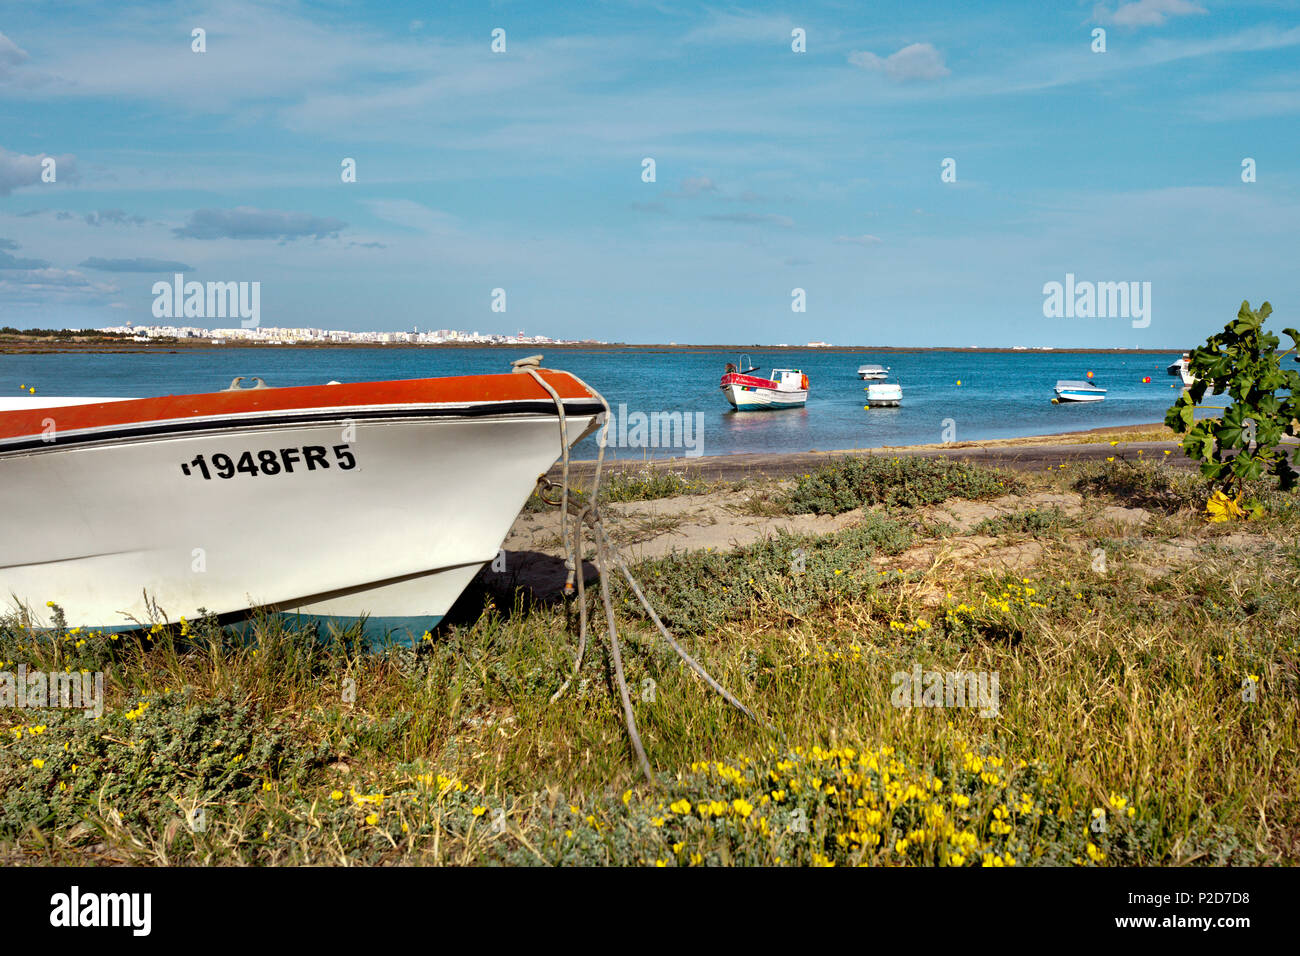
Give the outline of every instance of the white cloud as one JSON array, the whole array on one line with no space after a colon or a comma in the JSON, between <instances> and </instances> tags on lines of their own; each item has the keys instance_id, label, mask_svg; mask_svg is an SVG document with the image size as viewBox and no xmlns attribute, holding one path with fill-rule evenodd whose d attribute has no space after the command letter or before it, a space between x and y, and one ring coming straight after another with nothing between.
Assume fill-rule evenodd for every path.
<instances>
[{"instance_id":1,"label":"white cloud","mask_svg":"<svg viewBox=\"0 0 1300 956\"><path fill-rule=\"evenodd\" d=\"M930 43L913 43L884 58L870 52L854 51L849 54L849 62L862 68L884 73L895 81L924 80L935 80L949 75L951 71L945 66L942 54Z\"/></svg>"},{"instance_id":2,"label":"white cloud","mask_svg":"<svg viewBox=\"0 0 1300 956\"><path fill-rule=\"evenodd\" d=\"M363 204L377 217L383 220L411 230L432 235L445 235L452 231L455 225L455 219L449 214L413 200L403 199L368 200Z\"/></svg>"},{"instance_id":3,"label":"white cloud","mask_svg":"<svg viewBox=\"0 0 1300 956\"><path fill-rule=\"evenodd\" d=\"M744 213L729 213L709 215L702 218L713 221L757 225L773 225L783 228L792 228L795 222L790 217L774 214Z\"/></svg>"},{"instance_id":4,"label":"white cloud","mask_svg":"<svg viewBox=\"0 0 1300 956\"><path fill-rule=\"evenodd\" d=\"M719 191L716 183L709 177L700 176L684 178L681 182L679 190L675 193L671 192L667 194L683 198L694 198L706 194L715 194Z\"/></svg>"},{"instance_id":5,"label":"white cloud","mask_svg":"<svg viewBox=\"0 0 1300 956\"><path fill-rule=\"evenodd\" d=\"M1095 6L1093 16L1097 22L1133 27L1144 26L1159 26L1164 24L1167 17L1172 17L1207 13L1206 9L1189 0L1134 0L1134 2L1121 3L1113 12L1101 4Z\"/></svg>"},{"instance_id":6,"label":"white cloud","mask_svg":"<svg viewBox=\"0 0 1300 956\"><path fill-rule=\"evenodd\" d=\"M307 237L319 239L336 236L348 223L332 217L319 217L306 213L259 209L251 207L238 207L229 210L215 209L202 209L192 212L186 224L173 230L176 237L206 240L229 238L234 239L275 239L287 241Z\"/></svg>"},{"instance_id":7,"label":"white cloud","mask_svg":"<svg viewBox=\"0 0 1300 956\"><path fill-rule=\"evenodd\" d=\"M126 259L114 258L90 257L80 263L78 267L110 272L171 273L195 271L195 267L179 261L140 257Z\"/></svg>"},{"instance_id":8,"label":"white cloud","mask_svg":"<svg viewBox=\"0 0 1300 956\"><path fill-rule=\"evenodd\" d=\"M9 252L0 250L0 271L17 270L37 270L49 267L50 263L44 260L15 257Z\"/></svg>"},{"instance_id":9,"label":"white cloud","mask_svg":"<svg viewBox=\"0 0 1300 956\"><path fill-rule=\"evenodd\" d=\"M856 236L836 236L835 242L843 244L853 244L865 246L880 244L884 240L874 235L864 234Z\"/></svg>"},{"instance_id":10,"label":"white cloud","mask_svg":"<svg viewBox=\"0 0 1300 956\"><path fill-rule=\"evenodd\" d=\"M54 268L44 268L0 274L0 301L24 304L74 304L103 305L120 290L115 283L91 280L79 271Z\"/></svg>"},{"instance_id":11,"label":"white cloud","mask_svg":"<svg viewBox=\"0 0 1300 956\"><path fill-rule=\"evenodd\" d=\"M686 42L714 43L769 42L776 44L789 44L795 23L787 17L745 13L714 13L706 23L691 30L684 38Z\"/></svg>"},{"instance_id":12,"label":"white cloud","mask_svg":"<svg viewBox=\"0 0 1300 956\"><path fill-rule=\"evenodd\" d=\"M0 32L0 76L15 67L19 66L28 59L28 54L7 37L4 33Z\"/></svg>"},{"instance_id":13,"label":"white cloud","mask_svg":"<svg viewBox=\"0 0 1300 956\"><path fill-rule=\"evenodd\" d=\"M27 155L9 151L0 146L0 196L8 195L14 189L32 186L42 185L43 160L50 157L46 154ZM73 155L56 156L55 173L59 179L71 179L76 177L76 161Z\"/></svg>"}]
</instances>

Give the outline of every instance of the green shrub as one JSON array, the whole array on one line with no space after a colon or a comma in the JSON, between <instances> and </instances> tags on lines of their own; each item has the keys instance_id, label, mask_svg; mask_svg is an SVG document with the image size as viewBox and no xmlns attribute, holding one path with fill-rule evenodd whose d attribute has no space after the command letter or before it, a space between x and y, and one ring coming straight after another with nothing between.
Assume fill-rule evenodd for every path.
<instances>
[{"instance_id":1,"label":"green shrub","mask_svg":"<svg viewBox=\"0 0 1300 956\"><path fill-rule=\"evenodd\" d=\"M1120 500L1128 507L1138 507L1170 514L1186 508L1199 509L1204 500L1206 489L1205 482L1192 473L1174 470L1161 462L1141 460L1133 461L1118 458L1110 462L1085 465L1072 487L1086 496L1104 495Z\"/></svg>"},{"instance_id":2,"label":"green shrub","mask_svg":"<svg viewBox=\"0 0 1300 956\"><path fill-rule=\"evenodd\" d=\"M1244 492L1243 483L1270 474L1276 477L1280 490L1288 491L1296 487L1300 474L1291 461L1289 449L1281 445L1284 436L1300 438L1300 371L1283 367L1282 360L1300 349L1300 331L1290 327L1282 330L1293 342L1292 348L1281 352L1279 337L1263 328L1273 309L1267 301L1256 312L1243 300L1237 318L1192 353L1189 370L1195 380L1169 410L1164 423L1185 436L1181 442L1187 456L1201 462L1201 473L1224 489L1234 488L1239 498ZM1226 393L1233 402L1225 407L1222 417L1196 421L1193 414L1208 389L1215 395Z\"/></svg>"},{"instance_id":3,"label":"green shrub","mask_svg":"<svg viewBox=\"0 0 1300 956\"><path fill-rule=\"evenodd\" d=\"M80 822L87 812L142 826L170 813L180 814L180 805L204 805L245 798L268 780L302 781L324 762L325 751L304 745L265 720L258 707L229 697L201 702L174 691L126 710L111 709L95 720L76 710L46 710L31 713L30 722L8 729L7 759L0 763L0 834L13 837L32 827L70 828Z\"/></svg>"},{"instance_id":4,"label":"green shrub","mask_svg":"<svg viewBox=\"0 0 1300 956\"><path fill-rule=\"evenodd\" d=\"M881 576L869 561L878 554L898 554L907 548L912 532L902 524L871 514L862 524L831 535L801 536L782 533L726 554L711 550L679 553L640 564L634 571L648 598L666 625L684 633L704 633L728 622L756 616L778 624L793 618L805 617L839 601L863 597L874 589ZM622 594L629 607L641 613L634 597L625 589Z\"/></svg>"},{"instance_id":5,"label":"green shrub","mask_svg":"<svg viewBox=\"0 0 1300 956\"><path fill-rule=\"evenodd\" d=\"M647 468L637 471L615 470L602 477L600 499L605 502L627 502L652 500L683 495L703 494L709 488L703 480L690 478L679 472L653 468Z\"/></svg>"},{"instance_id":6,"label":"green shrub","mask_svg":"<svg viewBox=\"0 0 1300 956\"><path fill-rule=\"evenodd\" d=\"M1020 482L1014 476L964 463L918 456L901 456L892 459L878 456L840 458L799 479L786 497L787 511L797 514L837 514L873 504L913 507L940 503L951 498L977 499L993 497L1019 490Z\"/></svg>"},{"instance_id":7,"label":"green shrub","mask_svg":"<svg viewBox=\"0 0 1300 956\"><path fill-rule=\"evenodd\" d=\"M1068 515L1055 505L1043 509L1031 508L996 517L983 520L974 529L976 534L999 536L1005 534L1026 534L1033 535L1056 534L1078 523L1076 519Z\"/></svg>"}]
</instances>

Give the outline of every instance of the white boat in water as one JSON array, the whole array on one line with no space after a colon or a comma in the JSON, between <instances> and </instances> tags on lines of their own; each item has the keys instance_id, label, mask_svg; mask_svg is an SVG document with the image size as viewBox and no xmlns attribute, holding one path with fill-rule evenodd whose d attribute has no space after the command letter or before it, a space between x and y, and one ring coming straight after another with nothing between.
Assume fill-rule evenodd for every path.
<instances>
[{"instance_id":1,"label":"white boat in water","mask_svg":"<svg viewBox=\"0 0 1300 956\"><path fill-rule=\"evenodd\" d=\"M0 602L49 624L48 601L62 609L68 626L119 631L196 617L203 610L233 620L259 608L345 628L366 616L368 635L415 641L438 622L482 566L493 558L539 477L560 457L561 441L556 400L532 374L508 374L283 388L237 388L212 393L139 399L23 397L0 404L0 485L7 503L0 538ZM600 426L607 408L599 394L567 372L538 371L562 402L567 420L564 441L571 445Z\"/></svg>"},{"instance_id":2,"label":"white boat in water","mask_svg":"<svg viewBox=\"0 0 1300 956\"><path fill-rule=\"evenodd\" d=\"M1061 402L1098 402L1104 400L1106 393L1106 389L1100 388L1087 381L1075 380L1061 380L1056 383L1055 390L1056 398Z\"/></svg>"},{"instance_id":3,"label":"white boat in water","mask_svg":"<svg viewBox=\"0 0 1300 956\"><path fill-rule=\"evenodd\" d=\"M1183 385L1187 387L1193 384L1195 379L1190 372L1190 357L1189 353L1183 353L1182 357L1169 365L1167 368L1167 374L1174 376L1179 377Z\"/></svg>"},{"instance_id":4,"label":"white boat in water","mask_svg":"<svg viewBox=\"0 0 1300 956\"><path fill-rule=\"evenodd\" d=\"M866 387L866 404L870 407L895 407L901 405L902 392L900 384L880 382L871 384Z\"/></svg>"},{"instance_id":5,"label":"white boat in water","mask_svg":"<svg viewBox=\"0 0 1300 956\"><path fill-rule=\"evenodd\" d=\"M751 374L759 370L750 365L746 356L742 356L740 366L728 363L719 385L729 403L737 410L765 410L801 407L806 405L810 388L808 377L798 369L772 369L771 379Z\"/></svg>"},{"instance_id":6,"label":"white boat in water","mask_svg":"<svg viewBox=\"0 0 1300 956\"><path fill-rule=\"evenodd\" d=\"M860 380L884 380L888 378L889 368L874 364L863 364L858 368L857 373Z\"/></svg>"}]
</instances>

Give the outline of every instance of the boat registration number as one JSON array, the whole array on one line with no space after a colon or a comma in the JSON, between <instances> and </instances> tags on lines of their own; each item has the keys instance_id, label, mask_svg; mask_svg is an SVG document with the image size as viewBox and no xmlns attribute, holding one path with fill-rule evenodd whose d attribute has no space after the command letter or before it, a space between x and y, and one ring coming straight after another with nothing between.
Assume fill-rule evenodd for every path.
<instances>
[{"instance_id":1,"label":"boat registration number","mask_svg":"<svg viewBox=\"0 0 1300 956\"><path fill-rule=\"evenodd\" d=\"M307 446L275 450L247 451L240 453L217 453L207 457L200 455L180 466L184 476L201 476L204 480L233 478L240 475L253 477L292 474L300 470L310 471L325 470L336 467L343 472L357 468L357 461L347 443L329 448L325 446Z\"/></svg>"}]
</instances>

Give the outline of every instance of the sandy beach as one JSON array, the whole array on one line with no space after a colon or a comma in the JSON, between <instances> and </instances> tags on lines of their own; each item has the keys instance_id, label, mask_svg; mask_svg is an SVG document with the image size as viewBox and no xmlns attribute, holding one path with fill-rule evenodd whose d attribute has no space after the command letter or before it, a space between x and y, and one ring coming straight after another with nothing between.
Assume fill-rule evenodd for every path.
<instances>
[{"instance_id":1,"label":"sandy beach","mask_svg":"<svg viewBox=\"0 0 1300 956\"><path fill-rule=\"evenodd\" d=\"M739 480L745 478L782 478L803 474L833 459L857 455L914 455L977 462L984 465L1032 472L1067 462L1098 461L1113 456L1120 444L1129 454L1166 457L1172 467L1195 468L1194 464L1182 455L1173 433L1162 422L995 440L831 450L812 450L802 453L768 453L605 461L605 468L612 471L669 470L709 480ZM578 479L589 480L594 470L594 460L570 462L571 471ZM558 463L547 475L557 481L563 468Z\"/></svg>"},{"instance_id":2,"label":"sandy beach","mask_svg":"<svg viewBox=\"0 0 1300 956\"><path fill-rule=\"evenodd\" d=\"M795 535L823 535L839 532L861 520L861 509L835 515L783 514L766 507L795 481L835 461L857 456L926 457L1045 477L1045 487L984 501L955 501L921 513L921 522L947 524L967 535L982 522L995 520L1025 509L1058 509L1075 516L1085 505L1085 496L1058 485L1086 468L1126 461L1138 466L1152 464L1185 475L1196 472L1197 464L1186 456L1163 424L1145 424L1002 440L810 452L795 454L743 454L629 461L606 461L603 474L647 478L667 471L703 488L695 493L638 501L607 503L602 508L617 541L635 561L654 559L678 552L710 550L724 552L748 546L779 532ZM558 595L566 577L559 549L560 529L558 510L523 510L502 547L508 554L508 573L481 572L484 583L525 587L540 599ZM970 562L1006 570L1019 570L1038 557L1041 548L1031 542L1000 549L992 536L967 536L958 551ZM1144 509L1116 505L1095 516L1119 529L1140 527L1153 516ZM589 487L595 461L570 462L574 487ZM1195 550L1180 542L1168 555L1182 562ZM922 549L914 558L922 564L933 560L933 549ZM547 476L555 482L561 479L559 464Z\"/></svg>"}]
</instances>

